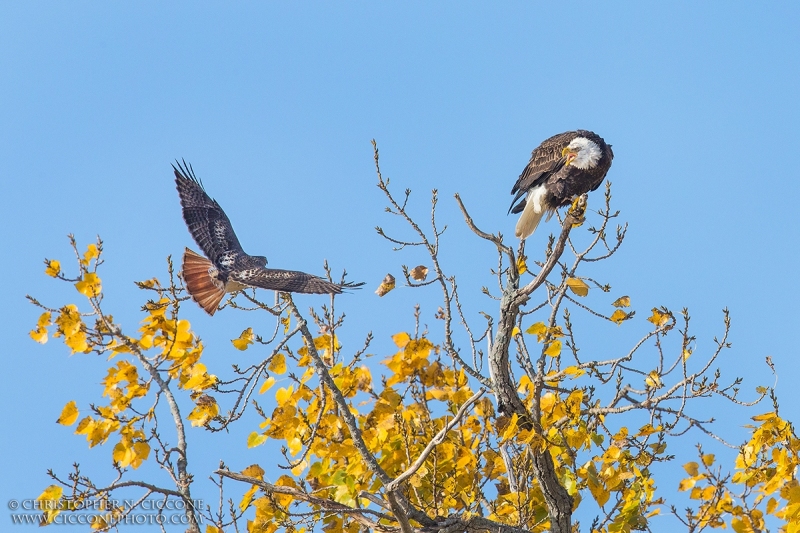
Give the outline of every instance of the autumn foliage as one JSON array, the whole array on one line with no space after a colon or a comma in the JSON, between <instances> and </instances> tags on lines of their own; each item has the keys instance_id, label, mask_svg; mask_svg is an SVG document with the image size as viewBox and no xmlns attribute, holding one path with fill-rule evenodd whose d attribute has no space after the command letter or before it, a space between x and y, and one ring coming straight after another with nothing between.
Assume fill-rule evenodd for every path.
<instances>
[{"instance_id":1,"label":"autumn foliage","mask_svg":"<svg viewBox=\"0 0 800 533\"><path fill-rule=\"evenodd\" d=\"M653 307L644 317L631 311L632 299L591 278L590 267L593 261L610 259L625 237L625 227L613 229L610 188L591 228L584 228L585 197L568 211L541 257L534 260L503 242L502 236L481 231L458 198L466 222L477 238L496 246L496 295L488 289L484 323L471 325L462 309L457 281L440 263L435 190L428 233L408 213L409 192L397 201L377 168L379 184L388 201L387 211L408 227L411 238L397 238L378 227L378 232L398 248L420 246L429 254L429 264L400 269L399 282L421 291L438 287L437 331L420 331L418 309L415 331L394 334L395 353L371 353L371 333L359 348L343 347L338 334L348 325L334 310L334 299L304 315L286 293L273 305L265 304L260 293L244 292L226 303L226 312L251 312L252 327L231 334L231 360L242 351L259 353L250 367L209 368L204 361L204 345L184 315L188 299L180 277L168 262L167 277L137 283L145 295L137 331L123 330L104 307L101 277L102 241L83 248L72 239L75 274L67 273L59 260L46 260L45 274L76 287L78 301L55 306L29 298L41 311L29 336L38 343L61 339L71 353L104 355L109 361L96 404L86 407L68 399L57 421L85 437L89 447L104 446L112 480L101 483L84 475L77 464L67 476L54 472L39 500L58 503L43 514L44 524L75 510L87 499L111 499L117 490L139 490L140 501L153 496L193 502L199 492L218 491L220 508L185 506L186 523L191 531L497 531L630 531L655 527L694 531L728 527L738 532L762 531L772 524L787 532L800 531L800 488L795 480L800 444L790 423L781 417L771 390L759 387L749 401L739 400L740 379L723 384L717 358L726 348L730 322L725 312L723 334L712 353L696 354L688 313ZM754 417L749 437L731 465L702 450L684 466L686 476L677 488L657 482L653 465L675 461L675 449L718 435L710 420L692 411L696 400L714 396L735 406L753 405L768 396L773 407ZM216 472L193 471L187 444L198 431L222 432L233 424L246 425L249 435L239 449L279 442L284 453L235 472L222 465ZM578 332L573 313L583 313L603 323L611 336L633 322L647 324L647 333L621 354L593 350L594 341ZM98 531L115 527L135 506L111 506L91 526ZM145 463L156 465L166 476L145 479L136 475ZM389 275L377 292L390 300L396 277ZM337 304L358 306L358 297L379 297L368 293L335 300ZM694 505L680 512L672 503L677 493Z\"/></svg>"}]
</instances>

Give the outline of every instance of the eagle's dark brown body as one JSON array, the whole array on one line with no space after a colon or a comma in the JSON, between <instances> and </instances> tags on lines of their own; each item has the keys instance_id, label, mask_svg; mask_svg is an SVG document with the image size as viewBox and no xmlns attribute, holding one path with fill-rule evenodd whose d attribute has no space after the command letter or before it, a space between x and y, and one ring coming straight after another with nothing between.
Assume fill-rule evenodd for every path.
<instances>
[{"instance_id":1,"label":"eagle's dark brown body","mask_svg":"<svg viewBox=\"0 0 800 533\"><path fill-rule=\"evenodd\" d=\"M266 268L267 260L265 256L251 256L244 252L228 218L218 203L208 196L189 165L173 165L177 188L183 210L183 217L191 234L204 253L207 259L187 248L183 258L183 275L188 291L204 310L213 315L226 292L233 292L249 287L255 287L284 292L324 294L340 294L345 288L355 288L361 285L351 283L337 284L304 272Z\"/></svg>"},{"instance_id":2,"label":"eagle's dark brown body","mask_svg":"<svg viewBox=\"0 0 800 533\"><path fill-rule=\"evenodd\" d=\"M574 197L597 189L605 177L612 163L613 155L611 148L599 135L587 130L578 130L558 134L546 140L533 150L530 161L519 177L511 192L515 196L509 211L513 213L522 213L516 231L518 237L525 238L533 232L542 216L550 216L558 207L569 205Z\"/></svg>"}]
</instances>

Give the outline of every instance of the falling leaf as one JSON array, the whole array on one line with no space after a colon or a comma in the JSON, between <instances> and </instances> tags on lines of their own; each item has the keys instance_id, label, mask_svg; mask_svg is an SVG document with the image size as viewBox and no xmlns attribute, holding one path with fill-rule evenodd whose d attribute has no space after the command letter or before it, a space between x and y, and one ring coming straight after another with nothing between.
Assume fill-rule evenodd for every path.
<instances>
[{"instance_id":1,"label":"falling leaf","mask_svg":"<svg viewBox=\"0 0 800 533\"><path fill-rule=\"evenodd\" d=\"M254 335L252 327L249 327L243 331L240 336L236 339L231 340L232 344L239 350L243 351L247 349L251 343L253 344Z\"/></svg>"},{"instance_id":2,"label":"falling leaf","mask_svg":"<svg viewBox=\"0 0 800 533\"><path fill-rule=\"evenodd\" d=\"M375 292L379 297L382 297L395 288L395 277L388 273Z\"/></svg>"},{"instance_id":3,"label":"falling leaf","mask_svg":"<svg viewBox=\"0 0 800 533\"><path fill-rule=\"evenodd\" d=\"M419 265L410 271L410 276L415 280L419 281L423 281L426 279L428 272L428 268L423 265Z\"/></svg>"},{"instance_id":4,"label":"falling leaf","mask_svg":"<svg viewBox=\"0 0 800 533\"><path fill-rule=\"evenodd\" d=\"M588 295L589 290L589 286L583 281L577 278L568 278L566 281L567 286L569 287L572 292L579 296L584 297Z\"/></svg>"},{"instance_id":5,"label":"falling leaf","mask_svg":"<svg viewBox=\"0 0 800 533\"><path fill-rule=\"evenodd\" d=\"M64 407L61 414L57 420L57 423L67 426L74 424L76 422L79 415L79 411L77 405L75 401L70 401Z\"/></svg>"},{"instance_id":6,"label":"falling leaf","mask_svg":"<svg viewBox=\"0 0 800 533\"><path fill-rule=\"evenodd\" d=\"M618 309L614 311L614 312L609 319L619 325L620 324L628 317L627 313L619 309Z\"/></svg>"},{"instance_id":7,"label":"falling leaf","mask_svg":"<svg viewBox=\"0 0 800 533\"><path fill-rule=\"evenodd\" d=\"M47 267L45 271L46 274L52 277L57 277L61 271L60 262L56 260L46 260Z\"/></svg>"},{"instance_id":8,"label":"falling leaf","mask_svg":"<svg viewBox=\"0 0 800 533\"><path fill-rule=\"evenodd\" d=\"M629 307L630 305L630 297L628 296L623 296L615 300L612 304L612 306L620 308L623 307Z\"/></svg>"}]
</instances>

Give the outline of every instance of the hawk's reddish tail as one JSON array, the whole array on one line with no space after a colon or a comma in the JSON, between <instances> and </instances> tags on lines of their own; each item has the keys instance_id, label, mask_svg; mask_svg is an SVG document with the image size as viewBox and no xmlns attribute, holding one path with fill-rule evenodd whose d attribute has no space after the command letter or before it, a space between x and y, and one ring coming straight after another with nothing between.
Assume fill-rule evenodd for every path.
<instances>
[{"instance_id":1,"label":"hawk's reddish tail","mask_svg":"<svg viewBox=\"0 0 800 533\"><path fill-rule=\"evenodd\" d=\"M223 283L212 277L210 271L217 269L211 261L187 248L183 257L183 278L189 293L192 297L208 314L213 315L225 294Z\"/></svg>"}]
</instances>

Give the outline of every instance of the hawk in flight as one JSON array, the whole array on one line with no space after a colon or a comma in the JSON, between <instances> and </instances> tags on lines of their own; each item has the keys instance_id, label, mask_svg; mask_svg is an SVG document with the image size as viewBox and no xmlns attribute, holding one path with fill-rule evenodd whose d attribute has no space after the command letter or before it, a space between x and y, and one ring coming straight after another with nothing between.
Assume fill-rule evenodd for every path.
<instances>
[{"instance_id":1,"label":"hawk in flight","mask_svg":"<svg viewBox=\"0 0 800 533\"><path fill-rule=\"evenodd\" d=\"M238 291L250 287L286 292L325 294L340 294L345 289L356 288L364 283L347 283L337 284L304 272L266 268L267 260L265 256L251 256L244 252L228 218L218 203L207 195L200 181L195 177L192 167L184 162L173 166L184 219L195 241L199 245L206 257L202 256L187 248L183 257L183 277L190 295L210 315L214 314L225 293Z\"/></svg>"},{"instance_id":2,"label":"hawk in flight","mask_svg":"<svg viewBox=\"0 0 800 533\"><path fill-rule=\"evenodd\" d=\"M542 142L532 153L530 161L520 176L512 189L511 194L515 194L509 213L522 213L516 225L515 235L523 240L531 235L535 230L543 216L547 215L547 221L558 207L569 205L575 197L597 189L605 177L611 165L613 157L611 146L595 133L587 130L578 130L558 134Z\"/></svg>"}]
</instances>

